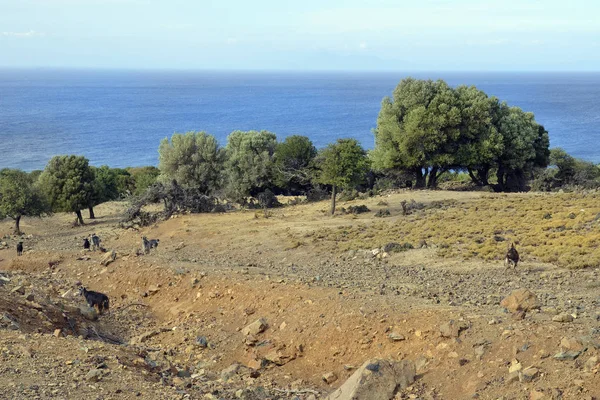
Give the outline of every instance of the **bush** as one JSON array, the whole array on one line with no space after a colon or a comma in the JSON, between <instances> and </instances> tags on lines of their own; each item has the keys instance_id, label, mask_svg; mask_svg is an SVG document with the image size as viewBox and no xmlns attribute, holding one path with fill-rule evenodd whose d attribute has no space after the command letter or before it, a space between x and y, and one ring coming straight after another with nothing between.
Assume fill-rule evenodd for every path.
<instances>
[{"instance_id":1,"label":"bush","mask_svg":"<svg viewBox=\"0 0 600 400\"><path fill-rule=\"evenodd\" d=\"M391 214L389 210L390 209L380 209L375 215L375 217L377 217L381 218L390 216Z\"/></svg>"},{"instance_id":2,"label":"bush","mask_svg":"<svg viewBox=\"0 0 600 400\"><path fill-rule=\"evenodd\" d=\"M346 213L353 214L358 215L356 214L366 213L370 211L366 205L360 205L356 206L349 206Z\"/></svg>"}]
</instances>

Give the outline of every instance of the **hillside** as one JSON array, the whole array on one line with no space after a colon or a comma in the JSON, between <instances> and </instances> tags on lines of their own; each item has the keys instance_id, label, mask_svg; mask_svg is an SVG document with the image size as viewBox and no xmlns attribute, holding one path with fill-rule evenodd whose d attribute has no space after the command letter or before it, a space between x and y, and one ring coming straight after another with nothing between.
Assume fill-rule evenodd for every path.
<instances>
[{"instance_id":1,"label":"hillside","mask_svg":"<svg viewBox=\"0 0 600 400\"><path fill-rule=\"evenodd\" d=\"M14 249L19 238L10 236L11 221L0 222L4 245L0 251L0 398L126 399L131 398L172 399L322 399L335 390L367 360L381 357L415 362L416 382L397 392L395 399L600 399L600 217L600 204L597 194L496 194L473 192L403 191L383 196L338 203L339 210L366 204L367 213L327 215L328 202L287 206L270 210L268 219L261 211L249 210L215 214L178 215L153 227L124 230L118 224L125 203L107 203L97 207L95 220L81 227L71 227L73 215L57 214L50 218L23 220L25 253L18 258ZM77 284L108 294L112 310L95 321L86 320L78 310L85 300L77 294ZM517 288L534 292L539 307L510 313L499 302ZM104 253L82 250L83 237L94 233L101 237L104 248L116 251L116 261L101 266ZM509 243L515 242L522 259L515 270L506 270L503 259ZM160 240L158 248L138 256L142 236ZM246 335L244 328L262 318L267 328Z\"/></svg>"}]
</instances>

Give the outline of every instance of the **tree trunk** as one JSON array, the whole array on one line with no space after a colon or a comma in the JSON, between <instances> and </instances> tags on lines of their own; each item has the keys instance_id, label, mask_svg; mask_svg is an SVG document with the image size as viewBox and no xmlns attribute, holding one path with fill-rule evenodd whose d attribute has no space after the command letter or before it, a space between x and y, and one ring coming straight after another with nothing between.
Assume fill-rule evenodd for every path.
<instances>
[{"instance_id":1,"label":"tree trunk","mask_svg":"<svg viewBox=\"0 0 600 400\"><path fill-rule=\"evenodd\" d=\"M482 183L483 186L488 186L489 184L489 171L490 169L487 165L486 167L482 167L477 170L478 178Z\"/></svg>"},{"instance_id":2,"label":"tree trunk","mask_svg":"<svg viewBox=\"0 0 600 400\"><path fill-rule=\"evenodd\" d=\"M21 235L20 226L21 215L17 215L15 219L15 227L14 234L17 235Z\"/></svg>"},{"instance_id":3,"label":"tree trunk","mask_svg":"<svg viewBox=\"0 0 600 400\"><path fill-rule=\"evenodd\" d=\"M333 185L332 189L331 206L331 210L330 212L332 216L334 215L336 206L336 200L337 190L336 185Z\"/></svg>"},{"instance_id":4,"label":"tree trunk","mask_svg":"<svg viewBox=\"0 0 600 400\"><path fill-rule=\"evenodd\" d=\"M467 169L467 170L470 177L473 183L478 186L483 186L483 182L476 176L470 168Z\"/></svg>"},{"instance_id":5,"label":"tree trunk","mask_svg":"<svg viewBox=\"0 0 600 400\"><path fill-rule=\"evenodd\" d=\"M499 165L496 173L498 182L494 191L501 192L505 190L505 170L503 166Z\"/></svg>"},{"instance_id":6,"label":"tree trunk","mask_svg":"<svg viewBox=\"0 0 600 400\"><path fill-rule=\"evenodd\" d=\"M95 219L95 215L94 212L93 207L90 207L88 208L89 212L89 219Z\"/></svg>"},{"instance_id":7,"label":"tree trunk","mask_svg":"<svg viewBox=\"0 0 600 400\"><path fill-rule=\"evenodd\" d=\"M439 176L438 174L439 168L437 167L432 167L432 168L429 173L429 178L427 184L427 188L430 189L434 189L437 185L437 180Z\"/></svg>"},{"instance_id":8,"label":"tree trunk","mask_svg":"<svg viewBox=\"0 0 600 400\"><path fill-rule=\"evenodd\" d=\"M80 225L84 225L84 222L82 216L81 210L78 210L75 212L77 216L77 219Z\"/></svg>"},{"instance_id":9,"label":"tree trunk","mask_svg":"<svg viewBox=\"0 0 600 400\"><path fill-rule=\"evenodd\" d=\"M416 168L415 171L416 179L415 188L420 189L421 189L425 188L426 182L426 175L423 174L423 172L422 168Z\"/></svg>"}]
</instances>

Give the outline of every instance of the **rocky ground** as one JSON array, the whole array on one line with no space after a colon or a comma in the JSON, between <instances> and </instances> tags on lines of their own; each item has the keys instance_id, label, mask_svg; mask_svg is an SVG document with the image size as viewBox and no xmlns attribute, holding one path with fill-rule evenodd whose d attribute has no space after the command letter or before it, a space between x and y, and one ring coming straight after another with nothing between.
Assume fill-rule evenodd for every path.
<instances>
[{"instance_id":1,"label":"rocky ground","mask_svg":"<svg viewBox=\"0 0 600 400\"><path fill-rule=\"evenodd\" d=\"M181 215L146 229L121 229L118 223L124 204L106 204L95 210L99 218L82 227L71 227L73 216L63 215L23 222L25 254L16 258L16 237L10 236L10 221L0 222L0 233L6 234L0 255L0 398L20 399L51 398L78 399L298 399L351 398L346 385L341 394L333 392L354 374L363 376L367 391L356 398L435 399L600 399L600 269L569 270L545 263L526 253L516 270L507 271L501 261L441 257L435 237L402 252L384 251L382 242L364 249L338 245L323 230L364 229L368 238L371 226L381 227L381 222L371 214L326 216L327 202L278 208L266 219L261 212L237 211L215 215ZM450 200L482 207L482 193L402 192L384 198L392 212L391 223L411 223L399 217L401 200L414 199L424 204ZM86 308L76 288L81 284L110 296L111 312L98 316ZM96 232L109 253L82 251L82 237ZM159 247L146 255L138 255L141 235L160 239ZM443 208L417 216L424 219L438 218ZM364 200L373 211L383 198ZM514 195L517 211L523 195Z\"/></svg>"}]
</instances>

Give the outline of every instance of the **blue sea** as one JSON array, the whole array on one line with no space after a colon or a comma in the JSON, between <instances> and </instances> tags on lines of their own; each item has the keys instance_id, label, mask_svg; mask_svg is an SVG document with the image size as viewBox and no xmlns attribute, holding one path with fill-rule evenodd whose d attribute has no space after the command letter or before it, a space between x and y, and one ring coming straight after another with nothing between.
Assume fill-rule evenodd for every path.
<instances>
[{"instance_id":1,"label":"blue sea","mask_svg":"<svg viewBox=\"0 0 600 400\"><path fill-rule=\"evenodd\" d=\"M87 156L93 165L107 165L114 167L157 165L159 140L178 132L203 130L216 136L222 145L226 144L226 136L234 130L270 130L281 140L289 135L297 134L309 136L317 147L322 147L338 138L347 137L357 138L368 150L374 146L373 130L382 98L391 94L400 80L408 76L419 78L444 79L451 85L474 85L486 92L534 114L550 133L552 147L561 146L573 156L600 163L600 73L449 73L445 72L351 73L123 71L77 70L32 70L0 70L0 166L27 170L42 169L53 155L75 154Z\"/></svg>"}]
</instances>

